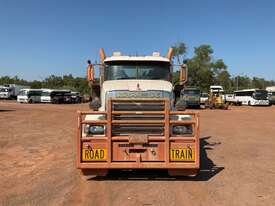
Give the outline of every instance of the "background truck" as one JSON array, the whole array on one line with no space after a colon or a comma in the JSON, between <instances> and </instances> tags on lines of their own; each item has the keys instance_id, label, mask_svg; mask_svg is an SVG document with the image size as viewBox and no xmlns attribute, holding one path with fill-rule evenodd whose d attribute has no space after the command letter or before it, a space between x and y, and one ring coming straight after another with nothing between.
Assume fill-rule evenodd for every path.
<instances>
[{"instance_id":1,"label":"background truck","mask_svg":"<svg viewBox=\"0 0 275 206\"><path fill-rule=\"evenodd\" d=\"M205 102L207 102L209 97L208 93L202 92L204 93L201 93L200 99L200 103L201 105L205 105Z\"/></svg>"},{"instance_id":2,"label":"background truck","mask_svg":"<svg viewBox=\"0 0 275 206\"><path fill-rule=\"evenodd\" d=\"M9 99L10 97L10 95L9 88L4 86L0 86L0 99Z\"/></svg>"},{"instance_id":3,"label":"background truck","mask_svg":"<svg viewBox=\"0 0 275 206\"><path fill-rule=\"evenodd\" d=\"M185 88L181 91L181 98L185 103L187 108L193 107L196 108L200 108L200 101L201 93L200 89L196 88L189 88L191 87L187 88L189 87Z\"/></svg>"},{"instance_id":4,"label":"background truck","mask_svg":"<svg viewBox=\"0 0 275 206\"><path fill-rule=\"evenodd\" d=\"M110 169L168 169L169 175L176 176L196 175L199 169L200 161L199 154L200 150L199 145L199 118L197 113L193 113L182 111L176 111L174 107L174 98L172 80L173 69L172 58L173 50L170 48L165 58L156 52L151 56L123 56L119 52L115 52L112 57L106 57L103 49L100 49L101 64L97 65L93 64L88 60L87 74L89 83L91 87L93 100L90 105L91 111L78 111L78 131L76 141L77 149L76 160L77 168L81 169L83 175L96 175L105 176ZM180 84L182 88L187 79L186 65L180 65ZM100 82L95 81L94 72L96 66L99 66L100 74Z\"/></svg>"},{"instance_id":5,"label":"background truck","mask_svg":"<svg viewBox=\"0 0 275 206\"><path fill-rule=\"evenodd\" d=\"M20 103L31 103L29 104L36 103L41 103L41 95L43 90L41 89L21 89L18 95L17 96L17 102Z\"/></svg>"},{"instance_id":6,"label":"background truck","mask_svg":"<svg viewBox=\"0 0 275 206\"><path fill-rule=\"evenodd\" d=\"M14 84L5 84L4 86L8 88L9 88L9 98L16 99L21 89L27 89L31 87L27 86Z\"/></svg>"}]
</instances>

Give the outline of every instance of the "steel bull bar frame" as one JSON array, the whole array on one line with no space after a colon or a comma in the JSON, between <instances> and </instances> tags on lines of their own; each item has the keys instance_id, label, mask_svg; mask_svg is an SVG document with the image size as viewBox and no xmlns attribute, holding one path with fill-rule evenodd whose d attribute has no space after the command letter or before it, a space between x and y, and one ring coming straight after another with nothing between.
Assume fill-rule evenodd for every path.
<instances>
[{"instance_id":1,"label":"steel bull bar frame","mask_svg":"<svg viewBox=\"0 0 275 206\"><path fill-rule=\"evenodd\" d=\"M145 98L141 99L117 98L110 98L107 102L107 107L106 111L78 111L77 138L76 137L77 153L76 164L77 168L82 170L85 176L85 172L89 171L94 174L100 175L103 170L103 177L109 169L168 169L169 174L174 176L181 175L196 175L199 169L200 164L199 131L199 114L194 112L176 111L170 111L170 102L168 98L158 99ZM124 136L118 136L112 135L112 125L159 125L163 126L164 134L159 136L147 134L146 136L137 134ZM132 103L162 103L165 109L161 111L113 111L113 103ZM88 147L98 149L103 149L107 152L105 161L83 161L82 154L82 150ZM171 150L184 147L191 147L195 152L193 161L180 161L171 159ZM105 125L105 135L97 136L87 136L83 135L83 124L98 125ZM145 120L135 119L119 120L113 119L114 115L162 115L164 119ZM192 134L186 135L173 135L171 131L173 125L192 125ZM86 115L101 115L106 118L100 120L87 120ZM119 145L129 146L128 151L133 151L127 159L122 153L126 151L124 147L119 147ZM152 159L151 150L150 145L157 145L156 149L156 157ZM171 118L180 115L190 115L192 119L181 119ZM147 144L150 147L143 147Z\"/></svg>"}]
</instances>

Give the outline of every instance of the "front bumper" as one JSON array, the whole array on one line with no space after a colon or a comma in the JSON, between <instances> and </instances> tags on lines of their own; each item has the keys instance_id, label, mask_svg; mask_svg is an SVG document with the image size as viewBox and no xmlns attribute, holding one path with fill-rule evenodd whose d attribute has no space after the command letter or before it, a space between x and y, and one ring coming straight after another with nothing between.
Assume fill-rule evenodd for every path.
<instances>
[{"instance_id":1,"label":"front bumper","mask_svg":"<svg viewBox=\"0 0 275 206\"><path fill-rule=\"evenodd\" d=\"M256 106L262 106L260 105L265 106L266 106L270 105L270 101L268 100L257 100L253 102L254 103L250 105L256 105L254 106L258 105Z\"/></svg>"},{"instance_id":2,"label":"front bumper","mask_svg":"<svg viewBox=\"0 0 275 206\"><path fill-rule=\"evenodd\" d=\"M0 98L3 99L9 99L11 97L7 94L0 94Z\"/></svg>"},{"instance_id":3,"label":"front bumper","mask_svg":"<svg viewBox=\"0 0 275 206\"><path fill-rule=\"evenodd\" d=\"M108 105L107 112L92 111L82 112L78 112L78 129L76 141L77 145L77 159L76 164L78 169L144 169L148 168L161 169L199 169L200 162L199 133L199 117L197 113L190 113L179 111L169 111L170 106L168 99L149 99L135 100L135 102L139 101L154 102L162 102L164 105L164 111L112 111L112 104L115 102L121 102L132 101L132 99L108 99ZM112 129L114 125L146 125L155 124L163 126L164 130L162 135L139 134L119 135L113 135ZM104 135L87 137L83 131L83 124L101 125L105 125L106 131ZM164 115L162 120L136 120L131 119L125 120L115 120L113 115L123 115L128 115L137 114L141 116L146 115ZM185 136L171 134L172 125L192 125L193 130L192 134ZM102 155L103 159L91 160L86 160L85 153L88 150L107 152ZM192 159L186 160L173 159L177 152L174 151L187 151L183 148L190 148ZM99 117L105 116L105 118L91 120L85 117L92 115ZM181 117L175 120L174 116ZM184 118L189 115L192 118ZM183 152L182 156L188 154Z\"/></svg>"},{"instance_id":4,"label":"front bumper","mask_svg":"<svg viewBox=\"0 0 275 206\"><path fill-rule=\"evenodd\" d=\"M17 102L22 103L28 103L28 100L26 99L17 99Z\"/></svg>"}]
</instances>

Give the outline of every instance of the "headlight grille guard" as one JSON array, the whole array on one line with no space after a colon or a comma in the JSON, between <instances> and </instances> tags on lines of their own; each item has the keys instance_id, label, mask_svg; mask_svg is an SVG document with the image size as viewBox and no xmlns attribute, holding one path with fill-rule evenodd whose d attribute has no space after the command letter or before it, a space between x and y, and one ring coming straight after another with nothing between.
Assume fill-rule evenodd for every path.
<instances>
[{"instance_id":1,"label":"headlight grille guard","mask_svg":"<svg viewBox=\"0 0 275 206\"><path fill-rule=\"evenodd\" d=\"M169 150L171 142L189 142L195 144L195 150L197 151L195 164L193 167L190 162L190 167L199 168L199 114L195 112L177 111L170 111L170 100L167 98L148 99L150 98L135 99L125 98L110 98L107 100L106 111L78 111L77 145L77 167L81 169L81 164L88 166L81 161L81 148L83 143L91 141L102 141L106 142L108 152L107 157L106 167L111 167L112 161L112 145L113 141L130 141L130 135L122 136L116 136L112 134L112 125L162 125L164 129L164 134L159 136L147 134L148 138L148 141L163 141L165 145L165 162L158 165L158 167L168 168L170 164L172 168L181 166L169 161ZM117 111L113 109L113 103L131 103L135 104L140 103L147 103L151 104L158 103L162 103L164 106L162 111ZM82 135L83 133L82 129L84 124L95 125L103 125L106 129L105 135L99 136L86 137ZM162 115L163 119L146 120L142 119L128 119L124 120L113 118L117 115ZM192 134L188 135L173 135L172 130L173 126L182 126L188 125L192 125ZM101 115L102 119L87 120L86 115ZM121 168L117 164L114 168ZM144 165L148 165L145 162ZM147 166L151 168L151 165Z\"/></svg>"}]
</instances>

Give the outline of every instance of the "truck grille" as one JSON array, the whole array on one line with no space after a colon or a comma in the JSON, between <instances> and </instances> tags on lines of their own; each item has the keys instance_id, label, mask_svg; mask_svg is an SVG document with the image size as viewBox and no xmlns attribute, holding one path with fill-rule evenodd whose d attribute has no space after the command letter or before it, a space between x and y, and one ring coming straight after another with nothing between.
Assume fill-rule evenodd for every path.
<instances>
[{"instance_id":1,"label":"truck grille","mask_svg":"<svg viewBox=\"0 0 275 206\"><path fill-rule=\"evenodd\" d=\"M154 120L164 120L164 114L142 114L142 112L151 111L160 112L164 112L165 105L163 101L153 102L146 102L135 100L124 102L112 102L112 111L118 111L122 112L132 111L136 111L136 114L113 114L112 117L113 120L143 120L147 121ZM112 125L112 135L117 136L122 136L132 134L145 134L161 136L164 135L164 124L152 124L148 123L143 125L136 124L126 125L128 124Z\"/></svg>"},{"instance_id":2,"label":"truck grille","mask_svg":"<svg viewBox=\"0 0 275 206\"><path fill-rule=\"evenodd\" d=\"M154 103L140 102L142 103L136 102L130 103L126 102L128 103L113 103L113 111L163 111L164 109L164 105L160 103Z\"/></svg>"},{"instance_id":3,"label":"truck grille","mask_svg":"<svg viewBox=\"0 0 275 206\"><path fill-rule=\"evenodd\" d=\"M112 135L115 136L127 136L130 134L146 134L150 135L163 136L164 134L164 128L163 126L147 125L140 126L138 125L118 125L120 126L115 125L113 126L112 127Z\"/></svg>"}]
</instances>

